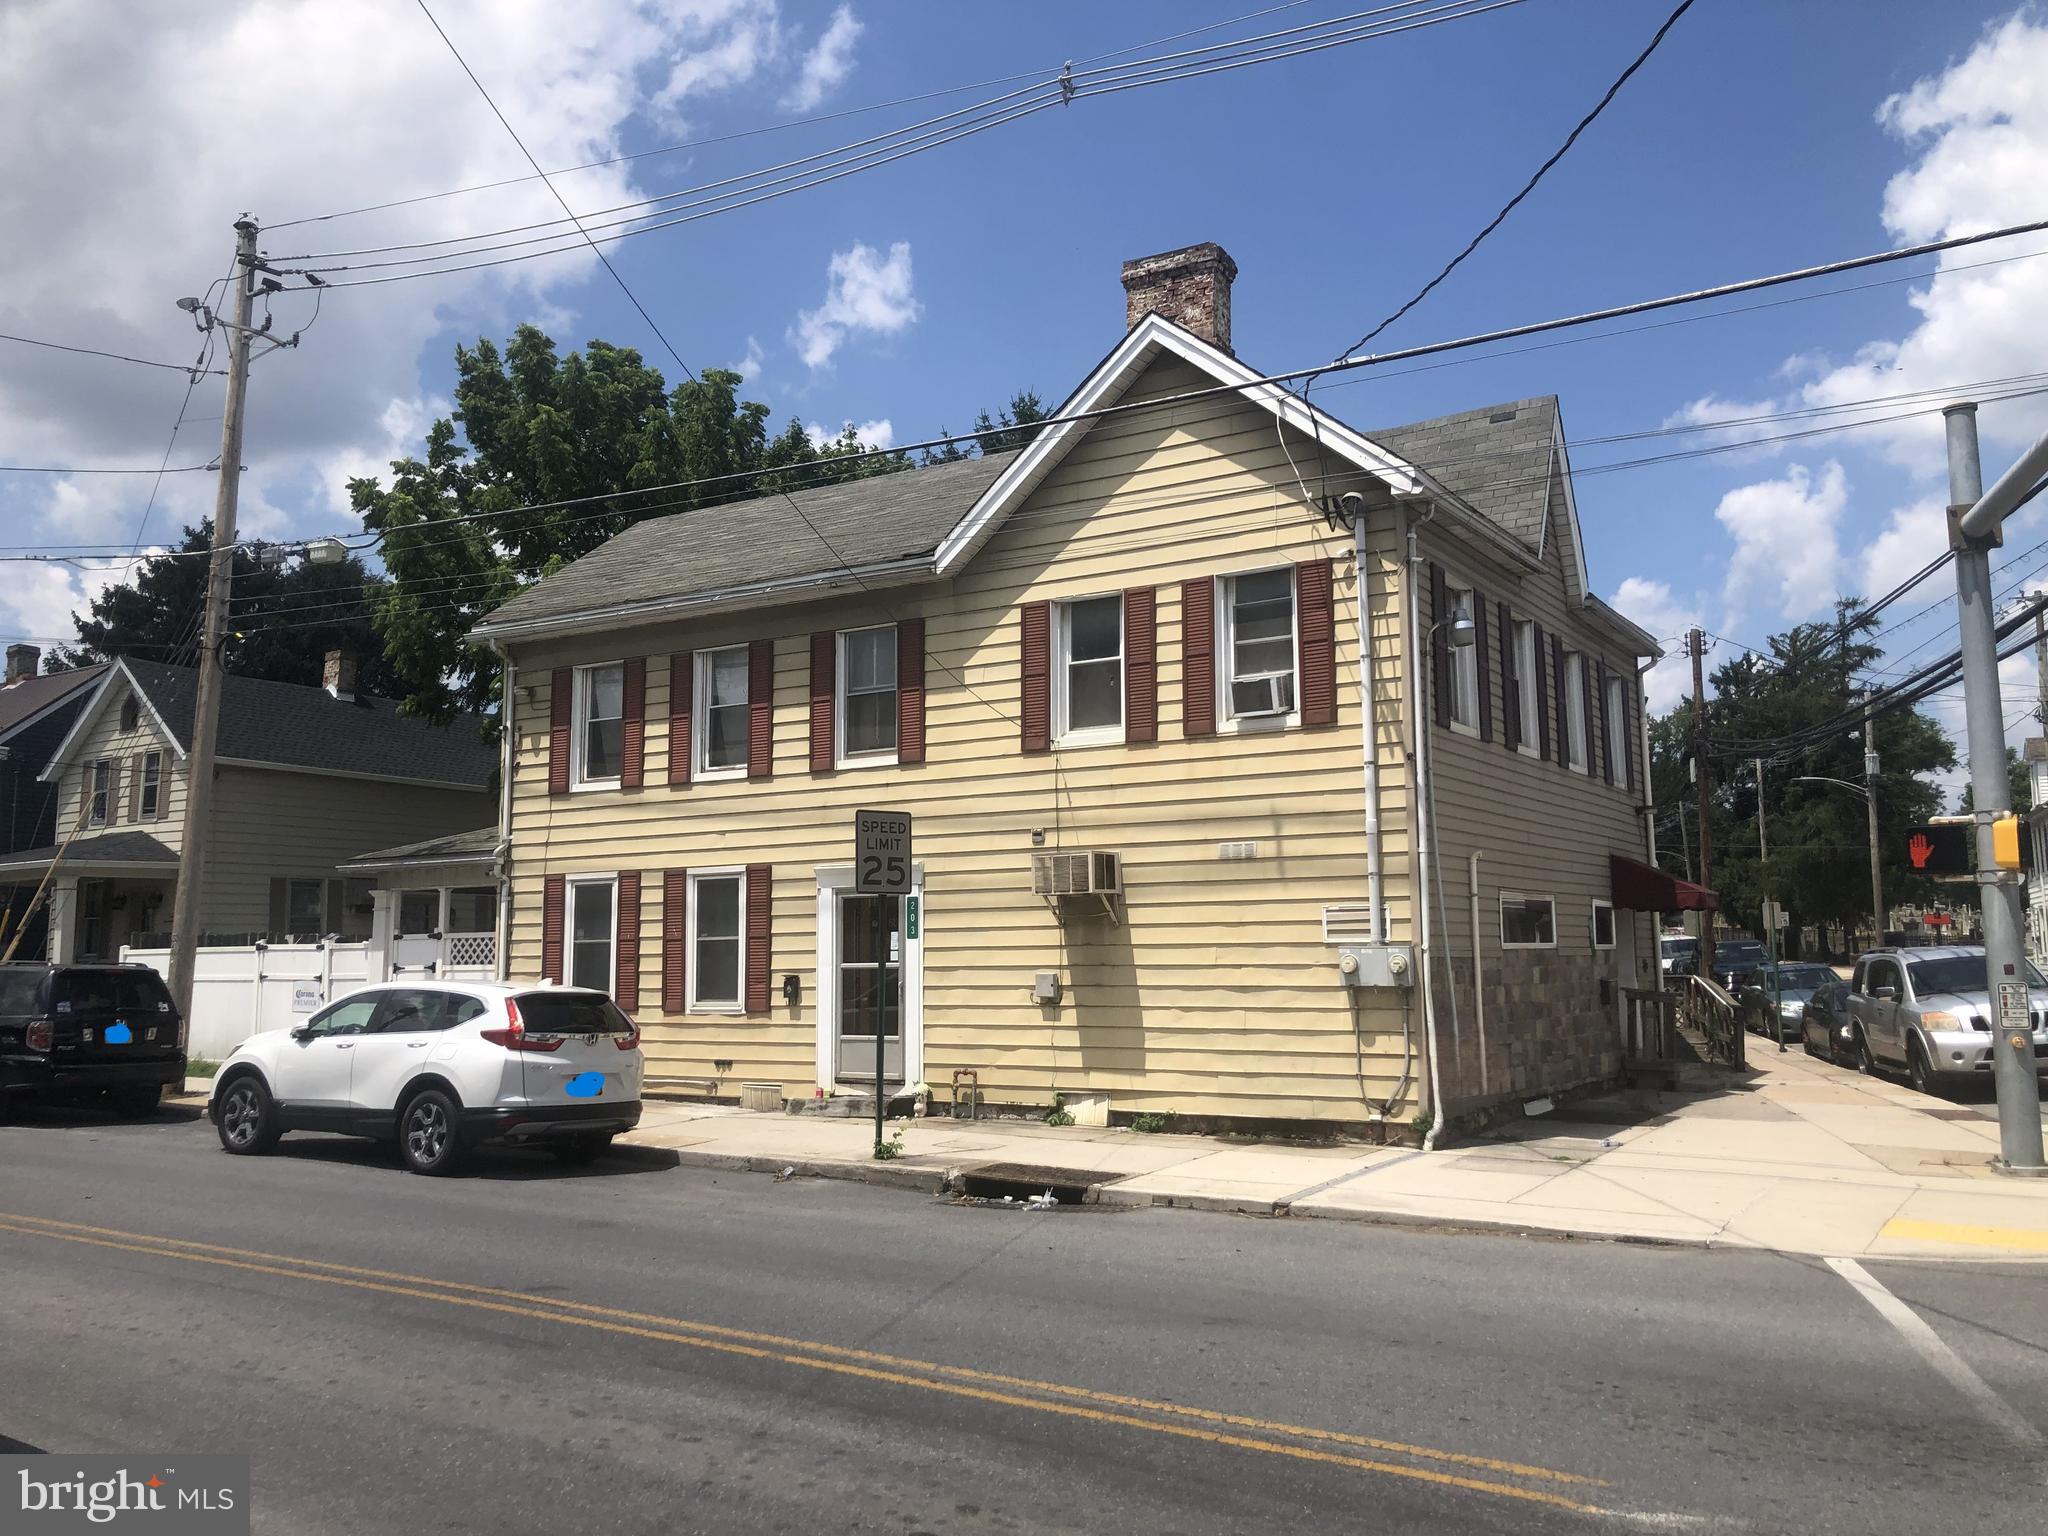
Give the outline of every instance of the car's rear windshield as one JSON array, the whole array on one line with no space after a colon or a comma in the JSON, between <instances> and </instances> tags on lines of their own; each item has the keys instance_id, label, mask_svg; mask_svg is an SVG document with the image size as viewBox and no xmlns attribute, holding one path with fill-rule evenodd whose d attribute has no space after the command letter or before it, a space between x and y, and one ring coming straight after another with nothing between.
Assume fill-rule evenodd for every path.
<instances>
[{"instance_id":1,"label":"car's rear windshield","mask_svg":"<svg viewBox=\"0 0 2048 1536\"><path fill-rule=\"evenodd\" d=\"M0 1016L23 1016L36 1014L39 1010L39 992L44 973L41 969L0 969Z\"/></svg>"},{"instance_id":2,"label":"car's rear windshield","mask_svg":"<svg viewBox=\"0 0 2048 1536\"><path fill-rule=\"evenodd\" d=\"M1830 968L1817 965L1791 965L1779 967L1777 974L1781 986L1788 989L1809 990L1817 989L1838 979Z\"/></svg>"},{"instance_id":3,"label":"car's rear windshield","mask_svg":"<svg viewBox=\"0 0 2048 1536\"><path fill-rule=\"evenodd\" d=\"M1698 944L1698 939L1685 938L1687 939L1666 939L1662 941L1663 953L1672 955L1696 951Z\"/></svg>"},{"instance_id":4,"label":"car's rear windshield","mask_svg":"<svg viewBox=\"0 0 2048 1536\"><path fill-rule=\"evenodd\" d=\"M1982 955L1950 957L1909 962L1908 970L1916 994L1947 992L1956 993L1988 992L1986 959ZM2035 987L2048 986L2039 970L2028 961L2026 965L2028 984Z\"/></svg>"},{"instance_id":5,"label":"car's rear windshield","mask_svg":"<svg viewBox=\"0 0 2048 1536\"><path fill-rule=\"evenodd\" d=\"M145 970L79 969L58 971L51 985L51 1006L53 1011L77 1014L105 1012L170 1012L171 999L167 988L156 972Z\"/></svg>"},{"instance_id":6,"label":"car's rear windshield","mask_svg":"<svg viewBox=\"0 0 2048 1536\"><path fill-rule=\"evenodd\" d=\"M635 1026L613 1001L599 993L551 991L515 995L515 1000L526 1032L537 1034L630 1034Z\"/></svg>"}]
</instances>

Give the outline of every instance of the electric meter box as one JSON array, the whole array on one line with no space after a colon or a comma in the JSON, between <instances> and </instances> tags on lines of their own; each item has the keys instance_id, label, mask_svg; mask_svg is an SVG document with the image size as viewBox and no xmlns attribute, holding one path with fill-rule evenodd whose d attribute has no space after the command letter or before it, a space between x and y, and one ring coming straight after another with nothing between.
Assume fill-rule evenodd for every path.
<instances>
[{"instance_id":1,"label":"electric meter box","mask_svg":"<svg viewBox=\"0 0 2048 1536\"><path fill-rule=\"evenodd\" d=\"M1362 988L1406 988L1415 984L1415 964L1412 946L1396 944L1342 946L1338 958L1339 976L1344 986Z\"/></svg>"}]
</instances>

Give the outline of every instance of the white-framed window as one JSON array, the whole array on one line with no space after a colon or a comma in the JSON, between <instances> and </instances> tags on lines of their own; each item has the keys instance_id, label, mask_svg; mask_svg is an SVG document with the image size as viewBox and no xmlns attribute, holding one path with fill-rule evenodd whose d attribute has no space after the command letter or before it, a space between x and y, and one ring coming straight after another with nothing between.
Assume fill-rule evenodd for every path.
<instances>
[{"instance_id":1,"label":"white-framed window","mask_svg":"<svg viewBox=\"0 0 2048 1536\"><path fill-rule=\"evenodd\" d=\"M1453 619L1461 612L1476 622L1475 593L1470 587L1447 584L1445 588L1445 610L1437 619L1441 626L1438 643L1448 655L1447 682L1450 724L1460 734L1479 735L1478 673L1479 649L1477 642L1460 647L1451 639Z\"/></svg>"},{"instance_id":2,"label":"white-framed window","mask_svg":"<svg viewBox=\"0 0 2048 1536\"><path fill-rule=\"evenodd\" d=\"M143 754L138 810L138 820L155 820L159 814L161 805L162 754L159 750Z\"/></svg>"},{"instance_id":3,"label":"white-framed window","mask_svg":"<svg viewBox=\"0 0 2048 1536\"><path fill-rule=\"evenodd\" d=\"M1586 706L1585 657L1578 652L1567 652L1565 658L1565 720L1562 725L1566 733L1568 765L1573 771L1584 773L1589 772L1589 744Z\"/></svg>"},{"instance_id":4,"label":"white-framed window","mask_svg":"<svg viewBox=\"0 0 2048 1536\"><path fill-rule=\"evenodd\" d=\"M1518 694L1518 752L1530 756L1540 756L1542 692L1538 682L1536 636L1536 626L1532 620L1515 620L1513 626L1513 651Z\"/></svg>"},{"instance_id":5,"label":"white-framed window","mask_svg":"<svg viewBox=\"0 0 2048 1536\"><path fill-rule=\"evenodd\" d=\"M688 975L688 1009L693 1012L739 1011L743 1002L745 878L742 870L692 871L689 887L688 931L690 940Z\"/></svg>"},{"instance_id":6,"label":"white-framed window","mask_svg":"<svg viewBox=\"0 0 2048 1536\"><path fill-rule=\"evenodd\" d=\"M295 935L313 935L323 933L326 927L325 881L320 879L294 879L286 880L286 932Z\"/></svg>"},{"instance_id":7,"label":"white-framed window","mask_svg":"<svg viewBox=\"0 0 2048 1536\"><path fill-rule=\"evenodd\" d=\"M112 761L107 759L98 759L87 764L88 824L94 826L105 826L110 819L112 792Z\"/></svg>"},{"instance_id":8,"label":"white-framed window","mask_svg":"<svg viewBox=\"0 0 2048 1536\"><path fill-rule=\"evenodd\" d=\"M1503 891L1499 896L1502 948L1555 948L1556 942L1555 899L1549 896L1523 895Z\"/></svg>"},{"instance_id":9,"label":"white-framed window","mask_svg":"<svg viewBox=\"0 0 2048 1536\"><path fill-rule=\"evenodd\" d=\"M1288 724L1296 719L1299 666L1296 643L1294 572L1291 567L1221 577L1221 631L1218 648L1222 703L1218 716L1233 727Z\"/></svg>"},{"instance_id":10,"label":"white-framed window","mask_svg":"<svg viewBox=\"0 0 2048 1536\"><path fill-rule=\"evenodd\" d=\"M1629 754L1627 719L1627 686L1624 677L1610 675L1607 679L1603 715L1603 721L1611 770L1616 783L1626 783Z\"/></svg>"},{"instance_id":11,"label":"white-framed window","mask_svg":"<svg viewBox=\"0 0 2048 1536\"><path fill-rule=\"evenodd\" d=\"M1055 664L1053 686L1054 734L1063 745L1123 740L1123 615L1121 594L1064 601L1054 607Z\"/></svg>"},{"instance_id":12,"label":"white-framed window","mask_svg":"<svg viewBox=\"0 0 2048 1536\"><path fill-rule=\"evenodd\" d=\"M574 675L575 744L573 757L577 787L617 786L621 780L623 757L624 693L624 664L615 662L578 668Z\"/></svg>"},{"instance_id":13,"label":"white-framed window","mask_svg":"<svg viewBox=\"0 0 2048 1536\"><path fill-rule=\"evenodd\" d=\"M839 760L843 763L895 762L898 745L897 635L894 625L839 632L837 723Z\"/></svg>"},{"instance_id":14,"label":"white-framed window","mask_svg":"<svg viewBox=\"0 0 2048 1536\"><path fill-rule=\"evenodd\" d=\"M1591 925L1592 947L1596 950L1612 950L1616 944L1615 912L1611 902L1596 899L1592 902Z\"/></svg>"},{"instance_id":15,"label":"white-framed window","mask_svg":"<svg viewBox=\"0 0 2048 1536\"><path fill-rule=\"evenodd\" d=\"M566 984L601 991L609 995L614 991L617 923L616 880L613 876L571 878L567 885L567 927Z\"/></svg>"},{"instance_id":16,"label":"white-framed window","mask_svg":"<svg viewBox=\"0 0 2048 1536\"><path fill-rule=\"evenodd\" d=\"M694 740L697 759L693 771L704 777L745 774L749 752L749 648L743 645L699 652L696 659Z\"/></svg>"}]
</instances>

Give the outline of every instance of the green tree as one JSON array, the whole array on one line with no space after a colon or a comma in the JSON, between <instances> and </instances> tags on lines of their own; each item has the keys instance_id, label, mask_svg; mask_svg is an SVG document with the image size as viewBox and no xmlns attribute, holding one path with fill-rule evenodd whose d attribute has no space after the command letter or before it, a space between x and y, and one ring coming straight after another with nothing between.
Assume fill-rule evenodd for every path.
<instances>
[{"instance_id":1,"label":"green tree","mask_svg":"<svg viewBox=\"0 0 2048 1536\"><path fill-rule=\"evenodd\" d=\"M223 666L238 675L312 685L322 682L325 653L334 648L357 656L362 690L388 697L401 685L386 659L371 617L384 585L354 556L327 567L290 559L273 565L245 546L234 554L230 605L223 643ZM173 552L139 563L130 581L105 589L75 621L79 641L52 654L51 667L71 667L121 656L185 665L194 664L212 531L210 520L186 530Z\"/></svg>"},{"instance_id":2,"label":"green tree","mask_svg":"<svg viewBox=\"0 0 2048 1536\"><path fill-rule=\"evenodd\" d=\"M986 409L980 413L974 427L980 452L985 455L1022 447L1036 436L1033 424L1043 421L1049 414L1034 391L1021 391L1012 396L1009 407L992 420Z\"/></svg>"},{"instance_id":3,"label":"green tree","mask_svg":"<svg viewBox=\"0 0 2048 1536\"><path fill-rule=\"evenodd\" d=\"M2008 746L2006 752L2010 805L2014 811L2024 813L2032 808L2031 777L2026 764L2017 751ZM1960 793L1956 814L1967 815L1974 811L1974 786L1966 781Z\"/></svg>"}]
</instances>

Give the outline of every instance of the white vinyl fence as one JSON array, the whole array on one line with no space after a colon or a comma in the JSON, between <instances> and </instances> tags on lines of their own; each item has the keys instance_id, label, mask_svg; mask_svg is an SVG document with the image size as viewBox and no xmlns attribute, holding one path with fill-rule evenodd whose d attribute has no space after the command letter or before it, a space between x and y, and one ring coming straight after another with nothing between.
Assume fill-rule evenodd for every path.
<instances>
[{"instance_id":1,"label":"white vinyl fence","mask_svg":"<svg viewBox=\"0 0 2048 1536\"><path fill-rule=\"evenodd\" d=\"M303 944L205 946L196 953L192 1007L187 1032L188 1056L224 1060L249 1034L294 1026L324 1004L373 980L368 941ZM122 949L122 961L147 965L168 979L169 949Z\"/></svg>"}]
</instances>

